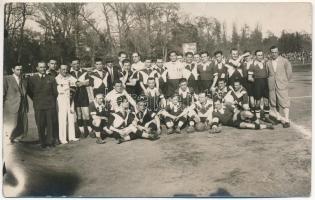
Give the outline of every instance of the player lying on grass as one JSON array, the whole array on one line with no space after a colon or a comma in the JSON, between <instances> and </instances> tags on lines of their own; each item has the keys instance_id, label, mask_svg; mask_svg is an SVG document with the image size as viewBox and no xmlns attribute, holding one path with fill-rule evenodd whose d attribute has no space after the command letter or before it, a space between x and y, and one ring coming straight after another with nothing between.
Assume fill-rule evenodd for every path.
<instances>
[{"instance_id":1,"label":"player lying on grass","mask_svg":"<svg viewBox=\"0 0 315 200\"><path fill-rule=\"evenodd\" d=\"M200 93L198 96L198 101L194 102L189 108L188 119L189 117L189 127L187 128L187 132L192 132L196 129L198 131L203 131L209 129L210 125L212 122L213 103L212 100L207 98L205 93Z\"/></svg>"},{"instance_id":2,"label":"player lying on grass","mask_svg":"<svg viewBox=\"0 0 315 200\"><path fill-rule=\"evenodd\" d=\"M241 111L228 104L223 105L223 104L219 99L215 99L214 102L214 108L213 115L212 124L210 132L213 133L217 133L221 131L221 125L234 127L242 129L273 129L273 125L260 124L259 119L252 113L250 111L244 110Z\"/></svg>"},{"instance_id":3,"label":"player lying on grass","mask_svg":"<svg viewBox=\"0 0 315 200\"><path fill-rule=\"evenodd\" d=\"M116 111L116 112L110 114L109 118L108 123L107 133L118 139L118 144L135 139L139 138L143 138L153 140L159 139L156 133L148 133L146 128L142 126L139 126L135 115L133 111L132 113L129 108L129 104L128 99L124 96L122 96L117 99L117 103L118 107Z\"/></svg>"},{"instance_id":4,"label":"player lying on grass","mask_svg":"<svg viewBox=\"0 0 315 200\"><path fill-rule=\"evenodd\" d=\"M165 109L161 111L161 115L164 117L164 121L167 129L167 134L171 134L175 132L179 134L181 130L187 121L188 108L185 108L179 100L179 96L177 95L173 95L170 102L168 104Z\"/></svg>"}]
</instances>

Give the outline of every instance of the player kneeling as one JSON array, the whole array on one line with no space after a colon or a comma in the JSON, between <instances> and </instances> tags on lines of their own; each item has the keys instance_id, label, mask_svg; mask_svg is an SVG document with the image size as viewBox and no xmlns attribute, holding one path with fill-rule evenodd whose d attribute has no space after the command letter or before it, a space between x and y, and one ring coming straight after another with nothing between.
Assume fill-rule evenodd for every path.
<instances>
[{"instance_id":1,"label":"player kneeling","mask_svg":"<svg viewBox=\"0 0 315 200\"><path fill-rule=\"evenodd\" d=\"M158 139L155 134L149 133L147 131L144 127L140 126L138 126L136 116L133 111L132 113L129 108L129 104L128 100L126 96L122 96L117 99L118 110L114 113L111 113L109 117L108 123L108 127L106 129L107 133L118 139L118 144L135 139L140 138L144 138L152 140L154 140Z\"/></svg>"},{"instance_id":2,"label":"player kneeling","mask_svg":"<svg viewBox=\"0 0 315 200\"><path fill-rule=\"evenodd\" d=\"M104 135L104 127L106 127L108 119L109 113L106 109L106 107L104 101L104 94L100 93L99 93L95 95L95 99L91 104L90 102L89 109L90 113L91 125L92 129L95 133L97 139L96 142L98 144L104 144L105 142L101 137L102 131Z\"/></svg>"},{"instance_id":3,"label":"player kneeling","mask_svg":"<svg viewBox=\"0 0 315 200\"><path fill-rule=\"evenodd\" d=\"M217 133L221 131L221 125L236 127L242 129L274 129L272 125L260 124L259 120L254 114L249 111L240 111L234 108L230 105L229 104L223 105L221 101L217 99L214 102L214 109L213 113L212 126L210 132L211 133Z\"/></svg>"},{"instance_id":4,"label":"player kneeling","mask_svg":"<svg viewBox=\"0 0 315 200\"><path fill-rule=\"evenodd\" d=\"M164 117L164 121L167 128L167 134L171 134L175 131L176 133L180 133L181 130L186 123L187 121L187 116L189 109L184 107L180 101L179 100L179 96L175 95L171 98L171 100L164 110L161 111L161 115Z\"/></svg>"},{"instance_id":5,"label":"player kneeling","mask_svg":"<svg viewBox=\"0 0 315 200\"><path fill-rule=\"evenodd\" d=\"M207 98L205 93L200 93L198 96L198 101L194 102L189 108L189 115L188 113L189 119L189 127L187 128L187 132L193 132L196 128L196 131L201 131L208 130L212 121L213 104L212 100L211 100Z\"/></svg>"}]
</instances>

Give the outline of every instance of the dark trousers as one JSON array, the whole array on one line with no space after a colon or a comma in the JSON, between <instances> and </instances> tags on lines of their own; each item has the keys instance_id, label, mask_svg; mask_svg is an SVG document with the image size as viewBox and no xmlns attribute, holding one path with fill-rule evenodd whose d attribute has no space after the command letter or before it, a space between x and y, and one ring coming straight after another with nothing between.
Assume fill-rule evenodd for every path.
<instances>
[{"instance_id":1,"label":"dark trousers","mask_svg":"<svg viewBox=\"0 0 315 200\"><path fill-rule=\"evenodd\" d=\"M42 146L51 145L54 143L54 137L53 139L54 133L54 131L59 127L55 127L56 118L57 118L55 109L48 109L44 110L35 110L35 119L38 131L39 136L39 140Z\"/></svg>"}]
</instances>

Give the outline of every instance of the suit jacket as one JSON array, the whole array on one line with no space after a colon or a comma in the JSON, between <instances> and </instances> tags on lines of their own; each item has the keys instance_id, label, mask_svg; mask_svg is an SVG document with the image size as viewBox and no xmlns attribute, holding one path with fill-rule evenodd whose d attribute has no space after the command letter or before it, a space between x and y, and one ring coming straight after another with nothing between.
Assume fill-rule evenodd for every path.
<instances>
[{"instance_id":1,"label":"suit jacket","mask_svg":"<svg viewBox=\"0 0 315 200\"><path fill-rule=\"evenodd\" d=\"M8 112L11 113L16 113L20 110L19 109L22 102L22 106L24 106L26 113L28 110L28 103L26 94L27 84L27 80L23 78L19 81L21 81L21 87L19 86L17 81L16 80L13 75L9 75L4 77L4 82L3 84L4 88L3 92L4 96L3 95L4 107L4 113Z\"/></svg>"},{"instance_id":2,"label":"suit jacket","mask_svg":"<svg viewBox=\"0 0 315 200\"><path fill-rule=\"evenodd\" d=\"M34 110L41 110L52 109L56 108L56 99L58 95L57 88L56 80L53 76L47 75L43 78L40 78L39 73L29 77L27 92L31 99L33 100Z\"/></svg>"},{"instance_id":3,"label":"suit jacket","mask_svg":"<svg viewBox=\"0 0 315 200\"><path fill-rule=\"evenodd\" d=\"M272 60L268 60L267 64L268 78L269 89L272 90L277 89L281 90L288 89L289 81L291 79L292 75L292 67L290 63L287 59L280 56L277 59L277 63L276 72L275 72L272 64Z\"/></svg>"}]
</instances>

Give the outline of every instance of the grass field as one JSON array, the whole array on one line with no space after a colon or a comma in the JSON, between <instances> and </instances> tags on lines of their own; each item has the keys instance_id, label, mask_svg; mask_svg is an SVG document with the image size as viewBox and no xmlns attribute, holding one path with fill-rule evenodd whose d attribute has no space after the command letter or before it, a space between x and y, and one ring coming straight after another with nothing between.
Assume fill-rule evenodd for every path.
<instances>
[{"instance_id":1,"label":"grass field","mask_svg":"<svg viewBox=\"0 0 315 200\"><path fill-rule=\"evenodd\" d=\"M54 149L48 150L42 150L35 144L18 144L7 148L13 149L14 160L20 170L20 175L17 184L20 188L19 196L43 196L50 195L54 196L93 197L165 197L184 196L189 197L196 196L200 197L213 196L254 197L272 197L309 196L311 188L311 101L311 90L312 84L311 65L295 66L293 70L293 78L290 85L292 127L284 130L280 124L273 130L241 130L225 127L221 134L211 135L205 132L189 134L185 133L174 135L162 135L161 139L153 142L144 140L137 140L117 145L114 140L110 139L103 145L95 145L95 139L87 138L75 143L60 145ZM37 139L36 129L32 112L29 112L30 133L27 139L32 142Z\"/></svg>"}]
</instances>

